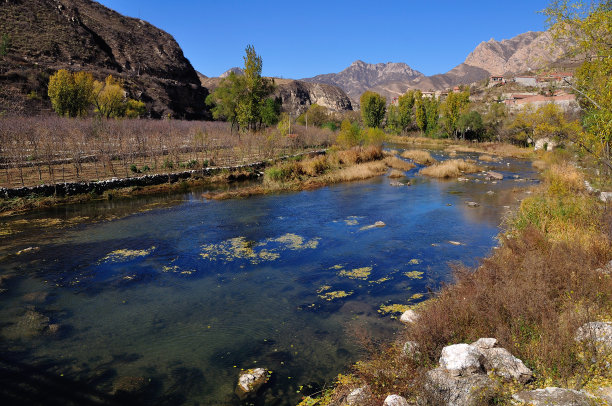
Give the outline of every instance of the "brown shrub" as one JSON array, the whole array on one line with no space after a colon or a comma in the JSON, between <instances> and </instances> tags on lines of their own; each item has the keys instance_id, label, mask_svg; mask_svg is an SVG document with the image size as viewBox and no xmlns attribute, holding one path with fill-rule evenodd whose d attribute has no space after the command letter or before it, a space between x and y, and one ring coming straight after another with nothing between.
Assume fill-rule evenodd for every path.
<instances>
[{"instance_id":1,"label":"brown shrub","mask_svg":"<svg viewBox=\"0 0 612 406\"><path fill-rule=\"evenodd\" d=\"M484 155L480 155L478 159L481 161L488 162L494 162L498 160L498 159L491 156L492 155L482 154Z\"/></svg>"},{"instance_id":2,"label":"brown shrub","mask_svg":"<svg viewBox=\"0 0 612 406\"><path fill-rule=\"evenodd\" d=\"M429 152L422 150L406 150L400 155L404 158L410 159L419 164L424 165L431 165L437 162L431 155Z\"/></svg>"},{"instance_id":3,"label":"brown shrub","mask_svg":"<svg viewBox=\"0 0 612 406\"><path fill-rule=\"evenodd\" d=\"M444 178L459 177L463 173L472 173L480 171L482 169L474 164L465 161L461 159L451 159L453 160L448 160L429 167L424 168L419 172L422 174L428 176L440 178Z\"/></svg>"},{"instance_id":4,"label":"brown shrub","mask_svg":"<svg viewBox=\"0 0 612 406\"><path fill-rule=\"evenodd\" d=\"M330 168L330 164L326 155L320 155L315 157L304 160L299 163L302 172L309 176L317 176L323 173Z\"/></svg>"}]
</instances>

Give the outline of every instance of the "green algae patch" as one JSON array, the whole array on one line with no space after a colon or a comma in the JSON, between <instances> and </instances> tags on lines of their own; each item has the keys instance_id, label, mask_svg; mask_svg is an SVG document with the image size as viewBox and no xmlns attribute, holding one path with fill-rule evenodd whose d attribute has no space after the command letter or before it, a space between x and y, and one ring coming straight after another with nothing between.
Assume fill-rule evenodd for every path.
<instances>
[{"instance_id":1,"label":"green algae patch","mask_svg":"<svg viewBox=\"0 0 612 406\"><path fill-rule=\"evenodd\" d=\"M320 298L325 300L330 301L337 299L344 298L350 296L355 292L351 291L347 292L342 290L340 291L333 291L318 295Z\"/></svg>"},{"instance_id":2,"label":"green algae patch","mask_svg":"<svg viewBox=\"0 0 612 406\"><path fill-rule=\"evenodd\" d=\"M423 277L424 272L416 271L411 271L409 272L405 272L404 275L409 278L412 279L422 279Z\"/></svg>"},{"instance_id":3,"label":"green algae patch","mask_svg":"<svg viewBox=\"0 0 612 406\"><path fill-rule=\"evenodd\" d=\"M410 305L396 304L392 304L388 305L381 305L378 310L378 314L379 313L383 315L391 314L402 313L412 308L412 306Z\"/></svg>"},{"instance_id":4,"label":"green algae patch","mask_svg":"<svg viewBox=\"0 0 612 406\"><path fill-rule=\"evenodd\" d=\"M113 251L108 254L98 262L101 263L110 263L125 262L133 260L139 258L145 257L151 254L157 247L154 246L146 250L139 250L121 249Z\"/></svg>"},{"instance_id":5,"label":"green algae patch","mask_svg":"<svg viewBox=\"0 0 612 406\"><path fill-rule=\"evenodd\" d=\"M320 238L315 238L307 240L300 236L292 233L288 233L279 237L266 239L258 243L253 241L249 241L244 237L237 237L215 244L208 244L202 245L201 250L200 257L212 261L218 261L231 262L235 260L246 260L255 265L264 262L268 262L276 260L280 258L282 252L287 251L299 251L318 248Z\"/></svg>"},{"instance_id":6,"label":"green algae patch","mask_svg":"<svg viewBox=\"0 0 612 406\"><path fill-rule=\"evenodd\" d=\"M369 281L369 283L374 284L381 284L388 281L392 279L391 277L385 276L387 277L383 277L377 280L371 281Z\"/></svg>"},{"instance_id":7,"label":"green algae patch","mask_svg":"<svg viewBox=\"0 0 612 406\"><path fill-rule=\"evenodd\" d=\"M301 236L290 233L284 235L275 239L268 240L266 241L275 242L285 246L286 248L291 250L295 250L316 249L318 246L320 238L314 238L306 242Z\"/></svg>"},{"instance_id":8,"label":"green algae patch","mask_svg":"<svg viewBox=\"0 0 612 406\"><path fill-rule=\"evenodd\" d=\"M420 299L425 296L424 295L420 293L416 293L411 296L410 300L416 300Z\"/></svg>"},{"instance_id":9,"label":"green algae patch","mask_svg":"<svg viewBox=\"0 0 612 406\"><path fill-rule=\"evenodd\" d=\"M332 287L329 285L322 285L317 291L318 294L320 294L331 289Z\"/></svg>"},{"instance_id":10,"label":"green algae patch","mask_svg":"<svg viewBox=\"0 0 612 406\"><path fill-rule=\"evenodd\" d=\"M337 274L340 276L347 277L351 279L354 279L367 280L371 273L372 269L372 267L361 267L363 268L358 268L350 270L342 270Z\"/></svg>"},{"instance_id":11,"label":"green algae patch","mask_svg":"<svg viewBox=\"0 0 612 406\"><path fill-rule=\"evenodd\" d=\"M340 270L344 269L344 266L340 265L335 265L329 268L331 270Z\"/></svg>"},{"instance_id":12,"label":"green algae patch","mask_svg":"<svg viewBox=\"0 0 612 406\"><path fill-rule=\"evenodd\" d=\"M418 259L411 259L409 262L409 264L413 265L417 265L421 263L422 261Z\"/></svg>"}]
</instances>

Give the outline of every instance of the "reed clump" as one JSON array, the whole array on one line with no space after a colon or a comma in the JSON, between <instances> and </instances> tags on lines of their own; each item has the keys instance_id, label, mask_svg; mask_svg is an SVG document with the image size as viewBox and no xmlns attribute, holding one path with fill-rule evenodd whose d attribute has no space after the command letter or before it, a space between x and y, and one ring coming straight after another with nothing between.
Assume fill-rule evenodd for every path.
<instances>
[{"instance_id":1,"label":"reed clump","mask_svg":"<svg viewBox=\"0 0 612 406\"><path fill-rule=\"evenodd\" d=\"M422 169L420 173L427 176L439 178L451 178L458 177L465 173L472 173L479 172L482 168L472 163L467 162L461 159L451 159Z\"/></svg>"},{"instance_id":2,"label":"reed clump","mask_svg":"<svg viewBox=\"0 0 612 406\"><path fill-rule=\"evenodd\" d=\"M400 155L404 158L410 159L419 164L424 165L431 165L437 162L431 155L428 151L420 150L411 150L406 150Z\"/></svg>"}]
</instances>

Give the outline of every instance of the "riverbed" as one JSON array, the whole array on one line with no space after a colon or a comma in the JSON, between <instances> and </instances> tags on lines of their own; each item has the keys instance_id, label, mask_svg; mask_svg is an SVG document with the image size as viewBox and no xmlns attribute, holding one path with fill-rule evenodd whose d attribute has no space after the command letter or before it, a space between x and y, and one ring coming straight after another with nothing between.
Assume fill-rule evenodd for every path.
<instances>
[{"instance_id":1,"label":"riverbed","mask_svg":"<svg viewBox=\"0 0 612 406\"><path fill-rule=\"evenodd\" d=\"M303 396L319 389L365 354L360 343L364 336L377 340L390 340L402 326L395 311L424 301L443 283L451 280L451 263L474 264L496 247L504 216L508 216L538 178L529 161L504 158L496 162L477 162L504 175L503 181L487 181L484 172L465 176L461 181L432 179L418 175L419 166L405 173L405 177L393 181L386 176L313 190L215 202L201 197L207 190L197 188L185 193L63 206L0 220L0 353L0 372L21 370L56 382L50 385L21 382L20 374L2 381L4 395L13 396L24 386L40 396L73 402L64 392L73 391L90 398L120 394L119 401L169 405L240 405L233 393L240 370L261 366L273 372L269 385L252 404L296 405ZM459 154L459 158L478 160L478 154ZM446 159L444 151L431 151L435 158Z\"/></svg>"}]
</instances>

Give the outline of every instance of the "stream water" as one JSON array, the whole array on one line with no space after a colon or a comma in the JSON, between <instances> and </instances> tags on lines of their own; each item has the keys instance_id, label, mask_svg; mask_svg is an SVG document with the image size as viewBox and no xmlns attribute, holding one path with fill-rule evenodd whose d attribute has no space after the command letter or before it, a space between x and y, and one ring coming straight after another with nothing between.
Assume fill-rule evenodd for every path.
<instances>
[{"instance_id":1,"label":"stream water","mask_svg":"<svg viewBox=\"0 0 612 406\"><path fill-rule=\"evenodd\" d=\"M411 169L400 182L411 180L412 186L392 186L387 176L308 191L225 201L208 201L200 197L204 191L65 206L0 220L0 393L8 399L57 399L57 404L93 404L82 399L105 399L120 402L120 398L105 397L121 388L134 395L125 401L164 405L226 405L241 404L233 393L240 370L261 366L274 372L269 384L254 404L291 405L344 371L362 355L357 338L365 332L376 338L391 339L401 326L388 306L417 304L451 276L449 262L460 261L471 264L494 248L503 217L518 203L537 176L529 162L505 158L497 163L479 163L503 174L505 179L494 184L481 174L467 175L468 181L428 179L417 174L419 168ZM445 159L444 152L432 152L438 159ZM385 222L385 227L368 227L379 221ZM468 207L466 201L479 202L479 207ZM476 159L477 155L459 155Z\"/></svg>"}]
</instances>

